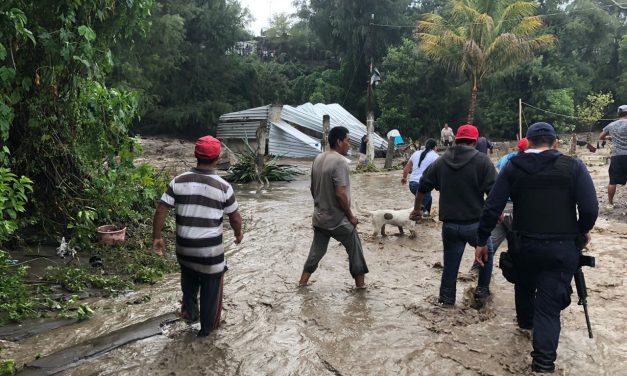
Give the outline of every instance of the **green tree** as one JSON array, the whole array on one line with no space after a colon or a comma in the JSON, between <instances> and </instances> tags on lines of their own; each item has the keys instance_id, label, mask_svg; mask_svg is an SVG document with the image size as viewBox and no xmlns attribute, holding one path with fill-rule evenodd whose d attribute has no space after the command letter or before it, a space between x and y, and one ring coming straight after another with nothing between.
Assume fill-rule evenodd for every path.
<instances>
[{"instance_id":1,"label":"green tree","mask_svg":"<svg viewBox=\"0 0 627 376\"><path fill-rule=\"evenodd\" d=\"M418 31L416 36L423 51L433 60L444 65L450 70L462 73L470 80L470 100L468 112L468 122L473 124L477 100L477 96L482 80L497 72L507 70L533 57L535 53L554 44L554 35L544 34L536 35L543 25L541 18L534 15L537 5L529 1L506 0L461 0L451 2L450 15L446 17L432 13L425 16L423 20L417 22Z\"/></svg>"},{"instance_id":2,"label":"green tree","mask_svg":"<svg viewBox=\"0 0 627 376\"><path fill-rule=\"evenodd\" d=\"M3 150L11 152L11 159L3 158L3 165L11 168L17 176L28 176L33 182L33 199L26 209L33 220L51 233L62 232L83 208L107 204L99 197L90 197L88 192L94 182L123 164L129 167L129 150L134 143L127 135L129 125L136 115L137 103L135 94L108 87L105 83L105 76L110 72L113 61L110 46L128 37L137 30L145 30L153 0L123 1L119 0L37 1L8 0L0 3L0 115ZM116 190L110 183L106 189ZM140 185L135 187L135 191L141 191ZM135 204L129 200L127 206Z\"/></svg>"},{"instance_id":3,"label":"green tree","mask_svg":"<svg viewBox=\"0 0 627 376\"><path fill-rule=\"evenodd\" d=\"M384 83L375 90L375 98L382 115L376 121L377 127L382 134L392 129L397 129L403 134L413 138L428 137L436 137L444 122L448 122L452 125L461 120L456 110L463 105L459 91L460 81L454 76L447 74L445 70L432 64L423 52L419 50L411 39L405 38L400 46L389 48L387 55L383 59L381 70L385 72Z\"/></svg>"},{"instance_id":4,"label":"green tree","mask_svg":"<svg viewBox=\"0 0 627 376\"><path fill-rule=\"evenodd\" d=\"M591 93L586 98L585 102L582 104L577 106L577 115L581 120L581 125L589 132L588 141L591 142L591 133L593 125L600 119L602 118L608 106L614 102L613 97L611 93Z\"/></svg>"},{"instance_id":5,"label":"green tree","mask_svg":"<svg viewBox=\"0 0 627 376\"><path fill-rule=\"evenodd\" d=\"M271 37L280 37L288 35L292 26L291 18L288 14L284 13L278 13L273 15L270 19L270 23L269 28L265 31L264 35Z\"/></svg>"},{"instance_id":6,"label":"green tree","mask_svg":"<svg viewBox=\"0 0 627 376\"><path fill-rule=\"evenodd\" d=\"M301 20L306 20L313 31L320 39L322 43L330 48L341 60L341 85L347 94L341 104L359 117L365 118L366 93L369 76L368 66L372 60L375 64L379 64L387 49L400 41L404 31L403 28L379 26L377 25L405 25L409 23L409 17L411 0L367 0L355 1L333 0L296 0L298 15Z\"/></svg>"},{"instance_id":7,"label":"green tree","mask_svg":"<svg viewBox=\"0 0 627 376\"><path fill-rule=\"evenodd\" d=\"M142 94L141 120L136 125L137 130L147 133L169 133L193 137L215 131L219 116L223 113L255 105L258 94L250 90L254 83L249 77L255 75L254 69L244 66L240 57L226 53L238 41L250 39L243 27L251 16L236 0L160 0L150 19L154 26L145 37L140 33L136 33L132 42L120 44L115 53L120 63L112 77L115 83L130 88L138 88Z\"/></svg>"},{"instance_id":8,"label":"green tree","mask_svg":"<svg viewBox=\"0 0 627 376\"><path fill-rule=\"evenodd\" d=\"M616 83L617 96L617 100L620 104L627 103L627 35L620 40L619 54L620 74L617 78Z\"/></svg>"}]
</instances>

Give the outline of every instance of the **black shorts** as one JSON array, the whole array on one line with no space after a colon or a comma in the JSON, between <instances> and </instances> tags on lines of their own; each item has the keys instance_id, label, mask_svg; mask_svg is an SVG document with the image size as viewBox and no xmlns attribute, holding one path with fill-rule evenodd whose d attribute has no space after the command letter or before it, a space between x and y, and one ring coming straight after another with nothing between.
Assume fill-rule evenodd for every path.
<instances>
[{"instance_id":1,"label":"black shorts","mask_svg":"<svg viewBox=\"0 0 627 376\"><path fill-rule=\"evenodd\" d=\"M625 185L627 182L627 155L621 155L617 156L612 156L610 160L610 164L608 172L609 174L610 185Z\"/></svg>"}]
</instances>

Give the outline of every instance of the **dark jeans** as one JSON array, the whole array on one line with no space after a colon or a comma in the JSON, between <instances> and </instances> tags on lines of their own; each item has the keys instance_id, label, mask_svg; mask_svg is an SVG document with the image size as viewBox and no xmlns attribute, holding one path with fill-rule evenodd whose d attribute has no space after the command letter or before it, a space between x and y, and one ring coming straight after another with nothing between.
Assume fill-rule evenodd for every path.
<instances>
[{"instance_id":1,"label":"dark jeans","mask_svg":"<svg viewBox=\"0 0 627 376\"><path fill-rule=\"evenodd\" d=\"M570 297L572 293L571 282L579 262L579 253L576 249L574 240L544 240L523 238L521 253L516 257L519 279L515 286L515 299L518 325L529 327L533 326L533 363L542 368L553 369L560 333L560 311L566 308L571 302Z\"/></svg>"},{"instance_id":2,"label":"dark jeans","mask_svg":"<svg viewBox=\"0 0 627 376\"><path fill-rule=\"evenodd\" d=\"M313 273L317 268L320 261L327 252L329 242L331 237L340 242L345 247L349 260L349 269L353 278L368 273L368 269L363 254L362 246L355 226L349 223L340 226L332 230L328 230L320 228L314 226L314 236L308 257L304 266L303 271L309 273Z\"/></svg>"},{"instance_id":3,"label":"dark jeans","mask_svg":"<svg viewBox=\"0 0 627 376\"><path fill-rule=\"evenodd\" d=\"M423 208L430 213L432 204L432 199L431 190L424 195L424 197L422 203ZM414 181L410 181L409 183L409 187L410 191L415 196L418 190L419 182Z\"/></svg>"},{"instance_id":4,"label":"dark jeans","mask_svg":"<svg viewBox=\"0 0 627 376\"><path fill-rule=\"evenodd\" d=\"M439 301L450 305L455 303L456 287L457 277L461 261L466 245L476 246L476 236L478 223L466 224L459 224L448 222L444 222L442 228L442 238L444 250L443 261L444 262L441 283ZM491 240L488 240L488 260L479 272L478 287L488 291L493 267L493 260L494 252Z\"/></svg>"},{"instance_id":5,"label":"dark jeans","mask_svg":"<svg viewBox=\"0 0 627 376\"><path fill-rule=\"evenodd\" d=\"M219 326L222 307L223 293L223 279L224 273L212 274L207 274L201 273L181 265L181 286L183 294L182 311L186 313L190 321L196 321L199 317L201 325L201 332L207 333ZM200 290L200 313L198 307L198 296Z\"/></svg>"}]
</instances>

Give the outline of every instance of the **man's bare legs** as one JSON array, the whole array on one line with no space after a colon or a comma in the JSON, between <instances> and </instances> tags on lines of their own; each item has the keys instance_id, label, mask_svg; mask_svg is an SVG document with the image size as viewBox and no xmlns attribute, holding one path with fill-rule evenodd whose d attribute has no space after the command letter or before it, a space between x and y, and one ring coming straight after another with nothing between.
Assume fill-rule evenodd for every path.
<instances>
[{"instance_id":1,"label":"man's bare legs","mask_svg":"<svg viewBox=\"0 0 627 376\"><path fill-rule=\"evenodd\" d=\"M303 272L300 279L299 283L299 287L301 287L306 286L311 275L311 273Z\"/></svg>"},{"instance_id":2,"label":"man's bare legs","mask_svg":"<svg viewBox=\"0 0 627 376\"><path fill-rule=\"evenodd\" d=\"M608 201L609 205L613 205L613 202L614 196L616 192L616 185L614 184L615 185L610 184L609 186L608 184Z\"/></svg>"},{"instance_id":3,"label":"man's bare legs","mask_svg":"<svg viewBox=\"0 0 627 376\"><path fill-rule=\"evenodd\" d=\"M360 289L364 289L366 288L365 279L365 274L362 274L355 277L355 282L356 288Z\"/></svg>"},{"instance_id":4,"label":"man's bare legs","mask_svg":"<svg viewBox=\"0 0 627 376\"><path fill-rule=\"evenodd\" d=\"M361 289L362 289L366 288L365 279L365 274L363 274L355 277L355 282L356 288ZM307 286L311 273L303 272L300 279L299 283L299 287L302 287Z\"/></svg>"}]
</instances>

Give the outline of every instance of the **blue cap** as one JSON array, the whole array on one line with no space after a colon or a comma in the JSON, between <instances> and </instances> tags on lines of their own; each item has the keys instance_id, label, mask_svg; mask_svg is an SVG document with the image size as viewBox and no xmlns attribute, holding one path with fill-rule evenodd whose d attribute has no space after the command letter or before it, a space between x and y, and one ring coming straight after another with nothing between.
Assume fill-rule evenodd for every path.
<instances>
[{"instance_id":1,"label":"blue cap","mask_svg":"<svg viewBox=\"0 0 627 376\"><path fill-rule=\"evenodd\" d=\"M529 127L526 134L526 138L531 138L539 136L550 136L555 138L557 136L555 130L551 124L544 122L536 122Z\"/></svg>"}]
</instances>

